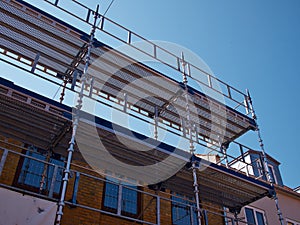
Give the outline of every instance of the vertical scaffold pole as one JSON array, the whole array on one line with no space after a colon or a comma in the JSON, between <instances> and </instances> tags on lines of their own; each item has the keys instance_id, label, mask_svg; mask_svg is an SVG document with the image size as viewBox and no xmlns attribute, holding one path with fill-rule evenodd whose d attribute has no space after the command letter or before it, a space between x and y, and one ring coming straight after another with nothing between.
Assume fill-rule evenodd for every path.
<instances>
[{"instance_id":1,"label":"vertical scaffold pole","mask_svg":"<svg viewBox=\"0 0 300 225\"><path fill-rule=\"evenodd\" d=\"M184 88L185 89L184 91L186 103L186 115L187 113L186 120L186 124L189 136L189 149L192 156L191 160L192 166L193 182L195 198L197 211L197 216L198 224L201 225L201 211L199 195L199 189L197 175L197 169L195 157L195 150L194 146L192 133L193 131L193 125L191 121L190 114L188 91L187 82L188 82L185 67L186 69L186 63L184 60L184 56L182 52L182 57L181 61L183 70L182 72ZM185 129L184 126L183 129Z\"/></svg>"},{"instance_id":2,"label":"vertical scaffold pole","mask_svg":"<svg viewBox=\"0 0 300 225\"><path fill-rule=\"evenodd\" d=\"M159 107L155 106L154 119L154 137L156 141L158 138L158 118L159 120L158 116L159 116L158 108Z\"/></svg>"},{"instance_id":3,"label":"vertical scaffold pole","mask_svg":"<svg viewBox=\"0 0 300 225\"><path fill-rule=\"evenodd\" d=\"M284 221L282 213L280 209L279 203L276 191L274 188L274 181L271 175L269 168L266 154L261 134L259 127L257 123L257 117L255 113L249 91L247 89L247 98L252 116L252 117L256 122L256 126L257 126L256 130L258 137L259 144L261 149L263 162L263 166L267 179L269 182L273 190L272 194L272 198L274 199L276 206L277 212L279 219L281 225L284 225Z\"/></svg>"},{"instance_id":4,"label":"vertical scaffold pole","mask_svg":"<svg viewBox=\"0 0 300 225\"><path fill-rule=\"evenodd\" d=\"M87 83L88 77L87 73L90 61L90 56L93 45L93 42L96 28L96 24L97 20L99 17L98 10L99 12L99 5L97 5L96 11L94 15L94 22L93 26L91 30L89 42L87 48L87 53L85 61L85 65L82 77L81 78L81 88L79 94L78 92L78 97L77 104L75 107L75 114L73 118L72 130L72 134L71 139L69 143L67 162L66 167L64 171L63 183L62 184L62 189L59 204L58 202L58 207L56 221L56 225L60 225L63 213L63 209L65 204L65 198L67 189L67 185L69 180L70 169L71 165L72 157L74 151L76 134L79 122L79 113L82 107L82 101L84 94L84 89Z\"/></svg>"}]
</instances>

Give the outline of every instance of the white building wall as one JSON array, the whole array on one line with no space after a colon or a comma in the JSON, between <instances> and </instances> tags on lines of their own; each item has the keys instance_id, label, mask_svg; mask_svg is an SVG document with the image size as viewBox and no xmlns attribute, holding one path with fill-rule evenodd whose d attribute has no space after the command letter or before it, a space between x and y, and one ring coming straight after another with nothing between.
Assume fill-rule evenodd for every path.
<instances>
[{"instance_id":1,"label":"white building wall","mask_svg":"<svg viewBox=\"0 0 300 225\"><path fill-rule=\"evenodd\" d=\"M286 219L289 219L295 221L300 222L300 195L297 197L291 196L285 193L278 191L277 190L277 194L279 201L280 208L282 212L284 219L285 219L284 224L286 224ZM267 225L280 225L279 218L277 214L276 206L274 200L267 197L264 197L264 198L250 204L249 206L265 212ZM246 218L245 216L245 212L244 207L239 215L240 218Z\"/></svg>"}]
</instances>

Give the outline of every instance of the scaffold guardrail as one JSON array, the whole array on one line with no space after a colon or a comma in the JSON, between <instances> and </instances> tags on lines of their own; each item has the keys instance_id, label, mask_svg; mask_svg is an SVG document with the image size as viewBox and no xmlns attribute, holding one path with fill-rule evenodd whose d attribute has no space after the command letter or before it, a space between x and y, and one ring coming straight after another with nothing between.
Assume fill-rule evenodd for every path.
<instances>
[{"instance_id":1,"label":"scaffold guardrail","mask_svg":"<svg viewBox=\"0 0 300 225\"><path fill-rule=\"evenodd\" d=\"M100 14L100 23L97 27L96 30L100 31L112 39L119 42L121 44L125 44L158 62L180 73L179 75L183 72L183 68L181 66L181 57L167 49L158 45L155 43L128 29L116 22ZM200 83L206 87L223 96L231 102L234 103L233 108L237 109L245 107L244 112L249 113L247 106L245 103L245 99L247 99L247 94L224 82L215 76L196 65L186 60L187 68L186 72L188 77ZM84 19L65 7L66 1L61 7L61 0L44 0L44 2L48 3L67 14L71 16L78 21L92 26L93 15L95 11L77 0L67 0L76 5L77 9L83 11ZM143 48L133 44L135 41L141 41L147 43L149 47L143 49ZM59 27L61 31L70 32L67 28L61 26L52 21L48 21L55 26ZM52 73L51 69L42 67L39 69ZM30 9L28 9L28 13L32 13ZM117 47L116 45L111 47Z\"/></svg>"}]
</instances>

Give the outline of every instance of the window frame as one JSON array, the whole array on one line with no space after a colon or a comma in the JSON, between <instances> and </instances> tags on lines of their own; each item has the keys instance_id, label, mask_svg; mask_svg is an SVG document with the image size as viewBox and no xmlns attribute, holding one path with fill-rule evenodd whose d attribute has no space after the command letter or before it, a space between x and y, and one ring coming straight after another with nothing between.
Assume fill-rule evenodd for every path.
<instances>
[{"instance_id":1,"label":"window frame","mask_svg":"<svg viewBox=\"0 0 300 225\"><path fill-rule=\"evenodd\" d=\"M247 208L253 211L255 223L255 225L259 225L256 223L258 223L257 214L256 215L257 212L262 214L263 215L264 225L267 225L268 224L267 219L267 218L266 214L264 210L260 209L250 206L246 206L245 208L244 206L244 211L245 219L248 225L248 219L246 215L246 210Z\"/></svg>"},{"instance_id":2,"label":"window frame","mask_svg":"<svg viewBox=\"0 0 300 225\"><path fill-rule=\"evenodd\" d=\"M286 221L286 225L300 225L300 222L295 221L291 219L287 219L289 218L285 219ZM290 223L292 224L287 224Z\"/></svg>"},{"instance_id":3,"label":"window frame","mask_svg":"<svg viewBox=\"0 0 300 225\"><path fill-rule=\"evenodd\" d=\"M174 212L174 207L180 207L180 205L188 207L187 213L189 224L189 225L193 224L198 225L197 214L195 210L196 206L196 205L191 204L193 200L193 199L179 193L173 192L172 191L171 200L171 217L172 225L176 225L179 223L175 221L174 220L175 217ZM192 213L191 206L193 210L194 208L194 213L193 218L194 222L192 224L191 217L191 211ZM185 225L187 224L185 223L184 223Z\"/></svg>"},{"instance_id":4,"label":"window frame","mask_svg":"<svg viewBox=\"0 0 300 225\"><path fill-rule=\"evenodd\" d=\"M50 160L53 159L53 160L62 162L62 165L54 163L55 162L46 162L46 157L48 156L45 156L46 151L41 149L30 146L28 147L27 145L27 149L22 150L22 155L19 160L17 168L15 173L13 182L13 186L29 191L36 193L38 193L44 195L48 195L49 194L51 183L49 187L49 189L46 185L40 193L40 186L37 186L34 184L31 185L25 182L26 178L26 176L24 182L20 182L21 177L22 173L26 173L23 167L27 165L23 164L26 163L28 165L33 162L38 163L42 163L43 165L47 164L48 166L57 165L62 171L65 166L65 164L64 159L60 159L60 160L55 157L50 156ZM53 192L53 196L54 198L58 198L62 188L62 182L60 182L56 179L56 183L59 182L59 190L55 191L56 188L54 186ZM42 173L40 174L36 173L38 174L34 174L34 176L41 176L42 178ZM42 156L42 159L36 157L37 155ZM31 154L36 154L36 156L29 155ZM63 177L63 174L61 177L61 181L62 181ZM53 172L52 175L50 179L51 181L53 174ZM50 178L46 178L46 180L48 179ZM59 173L59 171L56 172Z\"/></svg>"},{"instance_id":5,"label":"window frame","mask_svg":"<svg viewBox=\"0 0 300 225\"><path fill-rule=\"evenodd\" d=\"M277 178L274 168L274 166L270 164L268 164L268 169L270 174L271 172L270 177L272 173L273 176L273 182L276 184L278 184Z\"/></svg>"},{"instance_id":6,"label":"window frame","mask_svg":"<svg viewBox=\"0 0 300 225\"><path fill-rule=\"evenodd\" d=\"M122 196L121 197L121 201L123 201L124 188L128 189L129 190L136 191L136 196L137 194L136 201L136 212L135 214L125 210L124 211L122 205L120 211L121 215L126 216L133 218L137 218L139 217L142 204L141 197L141 192L138 190L141 189L137 186L135 186L127 184L123 184L119 182L116 181L118 180L110 177L108 178L106 178L106 179L103 186L102 203L102 208L103 210L117 214L118 214L119 199L120 187L122 188L122 193L121 191ZM117 205L116 208L115 208L105 205L106 192L107 184L113 185L117 186L117 193L116 197L117 201Z\"/></svg>"},{"instance_id":7,"label":"window frame","mask_svg":"<svg viewBox=\"0 0 300 225\"><path fill-rule=\"evenodd\" d=\"M264 170L262 164L261 159L257 159L256 161L256 165L258 172L259 177L263 176L264 172L263 173Z\"/></svg>"}]
</instances>

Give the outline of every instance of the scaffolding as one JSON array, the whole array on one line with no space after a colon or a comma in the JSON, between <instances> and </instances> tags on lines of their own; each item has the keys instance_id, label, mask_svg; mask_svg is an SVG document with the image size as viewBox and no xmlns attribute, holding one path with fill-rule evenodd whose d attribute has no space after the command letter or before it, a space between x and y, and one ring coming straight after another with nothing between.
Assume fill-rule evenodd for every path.
<instances>
[{"instance_id":1,"label":"scaffolding","mask_svg":"<svg viewBox=\"0 0 300 225\"><path fill-rule=\"evenodd\" d=\"M212 164L196 156L191 159L189 152L180 151L180 155L174 156L174 159L184 157L186 162L192 161L196 170L197 176L196 180L191 173L191 166L186 166L174 176L163 182L162 187L187 196L191 196L195 195L192 184L196 181L199 185L201 205L202 220L216 213L213 209L207 209L205 202L209 202L224 206L232 211L239 209L243 206L258 199L268 195L270 186L254 177L248 176L240 172L234 171L221 165ZM39 96L26 92L10 82L5 81L1 81L1 105L4 112L0 114L2 121L5 121L5 126L10 128L13 124L14 129L7 129L6 136L14 137L20 139L23 133L28 133L26 139L22 140L25 143L29 141L45 149L45 146L57 139L49 140L49 134L57 134L56 137L60 137L60 145L54 145L55 151L65 155L65 150L72 135L71 128L70 130L72 109L55 106L55 101L50 101L44 102ZM81 171L78 178L78 170L71 169L73 187L69 186L73 193L72 201L64 201L64 204L107 214L108 212L90 205L81 204L76 202L76 198L83 195L78 187L79 183L86 182L84 177L96 180L102 180L105 178L100 178ZM115 136L110 135L115 131L111 129L111 125L99 118L99 133L111 146L110 152L116 149L118 141ZM3 152L0 164L0 171L5 170L5 163L10 155L19 155L22 157L30 157L21 153L11 150L16 146L4 140L0 143L5 143L8 147L2 150ZM122 153L127 152L123 160L133 159L142 162L149 163L153 154L146 152L138 156L123 148ZM22 112L22 115L27 115L27 123L31 125L26 128L22 120L9 121L6 115L13 111L14 112ZM49 167L55 167L53 177L47 179L54 181L63 167L57 166L46 161L42 162ZM165 199L160 197L162 192L158 192L153 197L160 200L156 200L157 210L157 221L150 224L159 224L159 203ZM196 202L191 202L189 206L193 212L199 212ZM32 193L13 187L8 188L37 196L44 196L37 193ZM53 185L51 185L47 197L55 201L60 199L53 199ZM32 127L39 127L45 132L37 131L32 131ZM226 217L230 222L236 219L230 216L228 211ZM44 120L57 124L56 126L49 126ZM163 159L167 154L160 152L158 156ZM65 130L64 134L57 135L58 130ZM137 221L149 224L149 221L139 220ZM75 148L75 153L77 158L79 153ZM103 177L110 174L104 171ZM167 146L164 146L164 150L171 149ZM123 215L111 214L122 218ZM225 215L225 211L216 215ZM152 143L145 141L145 146ZM17 113L12 117L19 118ZM3 188L8 186L0 184ZM71 165L81 169L77 165ZM203 170L205 163L207 168ZM39 159L31 158L34 161ZM59 122L56 118L60 118ZM18 129L22 126L22 130ZM38 141L35 137L39 137ZM136 221L132 217L131 220Z\"/></svg>"},{"instance_id":2,"label":"scaffolding","mask_svg":"<svg viewBox=\"0 0 300 225\"><path fill-rule=\"evenodd\" d=\"M186 118L185 105L185 100L182 96L183 85L150 68L129 58L125 55L108 47L95 39L94 46L91 51L91 62L100 57L103 62L92 69L99 71L103 77L95 77L92 83L85 88L84 96L104 104L108 104L115 109L122 110L131 116L136 117L160 128L175 133L188 139L185 124L179 114L183 113L182 118ZM83 72L84 64L83 60L87 52L88 35L72 27L62 26L57 21L49 19L48 24L42 24L40 19L46 16L38 14L28 15L31 11L29 6L27 10L25 2L20 1L11 1L18 6L6 8L7 12L24 19L23 24L17 24L15 18L9 18L5 15L7 25L3 29L1 53L7 58L1 58L2 61L12 64L60 86L60 79L66 86L63 90L76 91L74 86L79 86L78 78ZM189 97L197 109L192 111L190 117L193 127L192 137L196 143L205 146L209 144L217 148L223 143L227 144L248 131L256 129L255 121L244 114L249 109L245 102L248 96L209 74L200 70L193 70L195 66L185 60L185 72L190 79L197 79L198 74L205 74L205 79L197 81L218 93L217 86L222 84L228 92L220 94L230 100L229 104L234 104L233 109L190 87L188 89ZM140 91L138 87L133 88L124 93L118 94L123 87L129 84L128 80L144 78L150 75L165 79L164 83L161 84L150 82L143 88L149 90L149 95L154 97L147 99L139 99L135 92ZM29 42L27 46L21 45L22 41L28 41L28 30L17 34L9 32L9 28L17 25L34 27L30 31L34 36L44 38ZM101 22L97 29L117 39L114 35L109 33L103 24L114 23L101 15ZM184 72L182 66L180 66L181 58L176 56L175 61L179 63L179 67L169 66L182 74ZM120 74L115 74L107 79L111 72L120 70L120 66L116 62L130 66L124 68ZM62 46L66 46L59 57L55 57L52 49L56 49ZM160 49L171 56L175 57L173 54L151 43L154 49ZM138 35L116 24L126 31L131 35ZM88 12L87 19L93 10L84 8ZM16 11L16 7L23 8L21 12ZM130 43L126 42L131 48L137 48ZM59 1L55 1L54 6L58 7ZM218 118L219 122L215 123L214 118ZM236 111L243 108L244 112ZM158 55L153 55L159 61ZM9 59L15 60L19 63L15 63ZM106 88L101 88L104 82ZM48 30L47 36L43 31ZM194 75L192 71L199 71ZM17 5L21 2L25 5ZM57 41L53 42L54 36ZM30 22L29 18L35 21ZM89 21L82 20L89 24ZM160 94L158 98L157 92Z\"/></svg>"},{"instance_id":3,"label":"scaffolding","mask_svg":"<svg viewBox=\"0 0 300 225\"><path fill-rule=\"evenodd\" d=\"M151 199L148 203L151 207L155 209L155 218L152 219L127 217L117 212L112 213L109 210L101 209L101 206L96 207L94 203L90 201L90 204L78 202L77 200L82 199L84 192L78 187L92 181L100 185L106 182L128 189L133 188L125 186L121 183L113 181L108 181L101 176L91 175L91 170L72 163L73 168L69 172L71 176L72 185L68 187L72 197L69 199L64 200L64 204L70 208L75 207L114 216L136 222L153 225L162 224L160 216L166 209L159 207L166 202L174 205L179 205L179 207L186 208L190 211L189 215L197 214L198 211L195 200L188 199L173 194L167 194L158 190L154 193L137 189L137 192L146 196ZM1 161L0 165L0 176L3 171L7 170L9 166L6 161L14 157L18 157L38 162L52 169L54 172L51 177L46 178L50 180L49 191L41 193L27 190L14 186L9 186L0 182L0 186L23 193L52 201L59 202L61 197L55 194L55 182L61 182L64 176L60 175L66 167L54 164L44 160L38 159L29 155L13 150L16 148L20 148L24 150L34 152L33 149L30 149L10 143L8 140L1 140L0 144L6 144L5 148L0 148ZM268 186L263 182L259 182L255 184L250 181L244 181L238 188L234 188L229 192L222 196L222 204L229 207L239 204L245 204L244 201L254 201L254 199L249 199L248 195L250 192L253 198L260 198L265 195L268 190ZM200 173L201 189L203 194L210 203L213 198L216 201L221 198L215 195L220 191L214 190L213 186L209 192L206 186L216 185L218 178L220 183L224 187L230 188L227 184L235 185L239 179L232 174L230 176L226 175L226 171L224 171L224 177L220 179L220 174L215 177L216 171L220 170L222 167L209 168L205 173ZM201 204L202 221L206 221L209 216L214 215L219 216L232 222L237 219L229 215L229 211L221 209L203 202ZM162 188L167 188L178 184L187 188L193 180L190 176L190 168L185 169L170 180L163 184ZM197 167L200 163L199 158L195 157L194 161ZM191 196L194 194L188 190L184 193L187 196ZM149 206L142 209L147 214ZM234 192L243 187L245 191ZM242 220L238 220L242 225L247 223ZM40 179L32 181L38 184ZM206 179L211 179L210 183L207 183ZM182 187L177 187L177 190L182 190ZM181 199L185 201L182 203ZM118 199L121 199L119 195Z\"/></svg>"},{"instance_id":4,"label":"scaffolding","mask_svg":"<svg viewBox=\"0 0 300 225\"><path fill-rule=\"evenodd\" d=\"M188 130L189 136L189 152L191 153L192 157L191 162L192 166L193 182L195 197L196 202L197 214L198 224L201 225L201 212L199 196L199 188L196 170L196 160L194 160L195 154L195 150L193 138L192 133L194 124L193 126L191 119L190 118L190 107L187 82L188 83L186 71L186 67L187 65L184 58L184 54L182 52L182 60L181 58L182 66L182 73L183 79L182 83L184 84L184 92L186 104L185 108L186 110L186 121L186 126Z\"/></svg>"},{"instance_id":5,"label":"scaffolding","mask_svg":"<svg viewBox=\"0 0 300 225\"><path fill-rule=\"evenodd\" d=\"M33 96L15 88L13 84L3 81L1 103L7 107L7 113L15 101L19 102L15 109L22 107L27 113L32 114L31 107L38 108L37 113L41 113L40 120L29 121L26 127L20 121L13 122L28 132L32 123L45 129L45 135L38 140L34 140L39 133L34 133L26 136L26 140L46 149L57 146L58 151L63 152L69 140L67 163L64 174L62 191L58 205L57 224L60 224L65 204L76 205L76 199L70 203L65 198L75 144L76 133L83 98L88 98L154 126L154 139L158 140L159 130L164 130L189 141L189 154L181 153L187 166L169 179L163 182L164 186L182 192L191 181L185 177L192 171L193 192L195 203L188 206L197 213L198 224L208 224L207 215L210 211L202 208L201 200L206 200L226 207L237 216L238 211L248 203L269 194L269 186L246 174L241 174L229 168L229 159L236 159L234 155L229 155L229 145L237 147L239 153L243 156L247 147L234 140L250 130L254 130L258 132L268 179L274 191L273 184L268 168L260 133L255 116L251 118L247 114L255 115L249 93L244 93L234 88L184 59L184 55L178 56L105 17L96 10L90 9L76 0L71 0L86 13L86 18L82 19L67 9L60 6L60 1L43 0L92 28L89 35L78 29L57 19L21 0L0 1L2 22L0 51L3 57L1 61L8 63L42 78L59 86L63 85L60 102L64 102L65 91L74 92L79 96L75 111L53 102L49 104L38 96ZM98 31L113 39L119 41L172 69L183 78L181 82L171 78L102 43L95 38ZM209 164L204 172L200 169L203 164L196 154L194 144L204 147L223 156L216 164ZM188 79L196 81L228 100L230 107L202 93L187 85ZM159 79L162 83L150 81L142 86L134 85L126 91L122 88L136 79L146 79L149 75ZM155 194L157 213L156 223L138 220L134 221L149 224L160 224L159 213L161 197ZM112 24L127 34L127 40L123 39L110 30L108 24ZM151 47L148 51L132 44L134 39L144 41ZM100 58L100 64L93 65L91 69L97 71L102 76L96 76L87 72L91 62ZM42 124L46 117L49 121L58 125L53 131ZM276 203L281 224L284 223L275 191L273 197ZM17 130L7 131L7 135L20 138L22 131ZM134 156L127 153L135 160L141 160L150 153L141 153L141 156ZM9 150L5 149L0 165L4 164ZM111 132L102 126L99 133L104 135ZM149 97L140 99L138 93L147 93ZM110 137L109 144L118 143L115 137ZM229 217L233 224L238 224L239 219ZM165 61L160 55L167 55L171 60ZM225 87L226 93L221 92L218 86ZM234 184L237 180L240 184L238 191ZM249 164L242 158L248 172ZM7 121L5 125L10 128L12 121ZM20 115L11 111L12 117ZM48 133L54 134L51 141ZM166 153L156 156L162 158ZM47 118L48 113L54 116ZM97 27L97 19L101 20ZM253 182L257 184L248 187ZM87 206L80 206L84 208L91 208ZM191 191L186 191L188 196ZM222 189L223 194L218 193Z\"/></svg>"},{"instance_id":6,"label":"scaffolding","mask_svg":"<svg viewBox=\"0 0 300 225\"><path fill-rule=\"evenodd\" d=\"M83 100L84 94L83 94L85 87L90 80L91 78L88 77L88 68L90 64L90 58L91 50L93 46L94 37L96 26L97 20L99 17L98 10L99 12L99 5L97 5L97 8L94 14L94 23L90 34L90 38L87 47L87 52L85 61L85 65L82 76L81 77L81 86L79 94L78 92L78 97L77 104L75 110L75 114L73 120L72 129L72 135L71 139L69 143L70 143L68 150L67 164L64 172L63 185L61 193L61 197L59 203L58 202L58 207L56 223L57 224L59 225L61 222L61 218L63 214L63 210L65 199L66 192L69 179L70 169L72 160L72 156L74 151L76 135L79 123L79 119L80 114L79 113L82 107ZM73 79L75 79L74 76ZM60 99L63 100L63 98Z\"/></svg>"},{"instance_id":7,"label":"scaffolding","mask_svg":"<svg viewBox=\"0 0 300 225\"><path fill-rule=\"evenodd\" d=\"M258 139L262 154L263 162L263 170L265 173L267 179L270 183L272 188L272 198L274 199L276 207L277 212L279 219L281 225L284 225L284 219L280 208L278 199L276 191L274 188L275 181L273 179L271 175L269 165L268 167L268 162L267 158L266 153L261 135L260 129L258 125L257 126L256 130L258 137ZM247 100L251 109L252 113L252 118L255 120L257 120L257 116L256 116L251 97L249 91Z\"/></svg>"}]
</instances>

